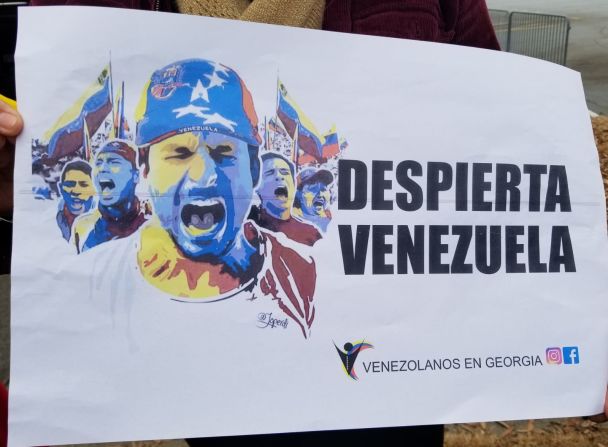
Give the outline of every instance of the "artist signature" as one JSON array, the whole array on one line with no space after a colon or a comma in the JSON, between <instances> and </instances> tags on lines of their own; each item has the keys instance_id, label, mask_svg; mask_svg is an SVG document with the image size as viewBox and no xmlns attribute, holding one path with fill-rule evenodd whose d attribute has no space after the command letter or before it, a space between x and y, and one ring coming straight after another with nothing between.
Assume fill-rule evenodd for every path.
<instances>
[{"instance_id":1,"label":"artist signature","mask_svg":"<svg viewBox=\"0 0 608 447\"><path fill-rule=\"evenodd\" d=\"M259 328L266 328L270 327L272 328L281 327L286 329L288 324L288 319L286 318L281 320L272 316L272 312L266 313L262 312L258 314L257 320L257 324Z\"/></svg>"}]
</instances>

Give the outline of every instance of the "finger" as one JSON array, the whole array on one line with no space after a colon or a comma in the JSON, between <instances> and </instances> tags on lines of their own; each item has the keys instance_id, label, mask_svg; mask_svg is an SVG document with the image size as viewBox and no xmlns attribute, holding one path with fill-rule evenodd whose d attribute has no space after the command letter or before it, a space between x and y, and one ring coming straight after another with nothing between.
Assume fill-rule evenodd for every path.
<instances>
[{"instance_id":1,"label":"finger","mask_svg":"<svg viewBox=\"0 0 608 447\"><path fill-rule=\"evenodd\" d=\"M588 419L594 422L598 423L602 423L608 421L608 419L604 413L599 414L595 415L589 417Z\"/></svg>"},{"instance_id":2,"label":"finger","mask_svg":"<svg viewBox=\"0 0 608 447\"><path fill-rule=\"evenodd\" d=\"M23 125L23 121L21 115L7 104L0 100L0 134L6 136L16 136L22 131Z\"/></svg>"},{"instance_id":3,"label":"finger","mask_svg":"<svg viewBox=\"0 0 608 447\"><path fill-rule=\"evenodd\" d=\"M590 416L589 419L594 422L601 423L608 421L608 388L607 388L605 396L604 405L604 412L596 415Z\"/></svg>"},{"instance_id":4,"label":"finger","mask_svg":"<svg viewBox=\"0 0 608 447\"><path fill-rule=\"evenodd\" d=\"M607 388L605 397L604 406L604 414L605 420L608 420L608 388Z\"/></svg>"}]
</instances>

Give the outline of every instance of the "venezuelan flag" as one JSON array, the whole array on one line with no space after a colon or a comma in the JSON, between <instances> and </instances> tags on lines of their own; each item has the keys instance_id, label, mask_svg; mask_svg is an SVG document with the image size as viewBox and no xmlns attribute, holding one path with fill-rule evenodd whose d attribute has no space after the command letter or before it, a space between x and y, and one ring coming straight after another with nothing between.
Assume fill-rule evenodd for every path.
<instances>
[{"instance_id":1,"label":"venezuelan flag","mask_svg":"<svg viewBox=\"0 0 608 447\"><path fill-rule=\"evenodd\" d=\"M297 127L298 131L298 146L304 152L319 160L322 158L322 147L325 142L324 138L317 130L312 122L290 96L282 82L278 80L278 103L277 114L290 136L294 138Z\"/></svg>"},{"instance_id":2,"label":"venezuelan flag","mask_svg":"<svg viewBox=\"0 0 608 447\"><path fill-rule=\"evenodd\" d=\"M53 162L67 155L73 154L83 147L84 135L84 125L85 119L89 131L91 135L95 133L108 115L112 112L112 100L110 90L111 78L109 64L102 71L96 80L85 91L69 109L63 113L51 128L44 135L44 140L49 142L47 152L47 160Z\"/></svg>"},{"instance_id":3,"label":"venezuelan flag","mask_svg":"<svg viewBox=\"0 0 608 447\"><path fill-rule=\"evenodd\" d=\"M268 128L271 132L276 133L277 133L283 136L287 136L287 134L283 127L278 124L274 119L275 118L271 118L268 122Z\"/></svg>"},{"instance_id":4,"label":"venezuelan flag","mask_svg":"<svg viewBox=\"0 0 608 447\"><path fill-rule=\"evenodd\" d=\"M325 160L332 158L336 156L340 153L340 150L338 142L338 134L334 125L329 132L324 135L325 142L322 148L322 158Z\"/></svg>"}]
</instances>

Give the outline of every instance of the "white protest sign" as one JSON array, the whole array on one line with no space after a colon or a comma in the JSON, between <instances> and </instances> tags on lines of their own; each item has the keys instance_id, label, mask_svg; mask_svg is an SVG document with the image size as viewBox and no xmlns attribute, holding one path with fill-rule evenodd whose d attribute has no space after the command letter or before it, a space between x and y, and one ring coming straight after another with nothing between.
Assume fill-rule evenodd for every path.
<instances>
[{"instance_id":1,"label":"white protest sign","mask_svg":"<svg viewBox=\"0 0 608 447\"><path fill-rule=\"evenodd\" d=\"M608 373L606 343L608 332L606 225L602 181L579 74L554 64L498 52L420 42L359 36L189 16L106 9L66 7L21 9L16 57L18 101L27 126L18 141L15 176L10 423L10 446L284 432L584 415L601 411Z\"/></svg>"}]
</instances>

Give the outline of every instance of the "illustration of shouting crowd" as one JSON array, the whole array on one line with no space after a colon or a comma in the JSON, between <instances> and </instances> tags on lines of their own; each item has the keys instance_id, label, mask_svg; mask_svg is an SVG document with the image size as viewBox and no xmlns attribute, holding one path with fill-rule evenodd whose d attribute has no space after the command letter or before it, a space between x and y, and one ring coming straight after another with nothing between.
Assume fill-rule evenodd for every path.
<instances>
[{"instance_id":1,"label":"illustration of shouting crowd","mask_svg":"<svg viewBox=\"0 0 608 447\"><path fill-rule=\"evenodd\" d=\"M244 82L235 71L221 64L201 59L191 59L173 63L154 72L145 87L136 110L135 141L109 137L94 150L82 152L64 164L58 187L61 198L56 220L62 235L79 254L113 240L131 237L137 246L137 268L145 281L178 301L217 301L245 292L253 299L259 294L271 297L288 317L297 323L306 338L314 321L315 261L310 255L312 246L322 238L331 220L332 188L335 178L331 171L321 166L308 166L302 169L284 154L264 148L252 97ZM148 199L142 203L137 194Z\"/></svg>"}]
</instances>

